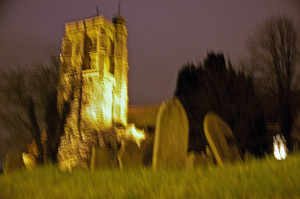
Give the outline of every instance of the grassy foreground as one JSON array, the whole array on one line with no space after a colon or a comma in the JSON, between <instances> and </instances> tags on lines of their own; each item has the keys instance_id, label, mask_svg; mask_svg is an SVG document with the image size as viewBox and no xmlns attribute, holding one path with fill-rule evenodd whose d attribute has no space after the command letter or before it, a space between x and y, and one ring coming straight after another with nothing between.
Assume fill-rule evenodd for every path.
<instances>
[{"instance_id":1,"label":"grassy foreground","mask_svg":"<svg viewBox=\"0 0 300 199\"><path fill-rule=\"evenodd\" d=\"M194 169L170 170L165 170L153 171L149 168L130 169L121 171L117 169L100 170L93 173L89 171L80 169L74 170L72 173L60 171L56 166L49 165L30 171L23 170L7 175L0 175L0 198L60 198L300 198L300 154L295 155L290 155L285 161L278 161L270 157L260 160L251 160L245 163L239 163L232 165L228 164L223 168L216 166L208 166Z\"/></svg>"}]
</instances>

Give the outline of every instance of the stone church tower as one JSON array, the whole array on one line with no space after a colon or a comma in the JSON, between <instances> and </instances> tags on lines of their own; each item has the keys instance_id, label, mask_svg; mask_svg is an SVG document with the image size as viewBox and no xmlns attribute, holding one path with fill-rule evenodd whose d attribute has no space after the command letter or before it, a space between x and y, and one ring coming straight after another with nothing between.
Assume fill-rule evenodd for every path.
<instances>
[{"instance_id":1,"label":"stone church tower","mask_svg":"<svg viewBox=\"0 0 300 199\"><path fill-rule=\"evenodd\" d=\"M60 81L58 96L58 108L61 114L69 108L69 113L64 128L65 134L61 139L61 145L59 151L59 158L62 163L71 167L82 164L82 159L87 159L90 152L90 145L98 142L96 134L102 131L116 126L126 128L127 124L128 100L128 67L127 36L127 31L124 18L120 16L114 18L112 23L102 15L91 18L69 23L65 25L65 35L62 43Z\"/></svg>"}]
</instances>

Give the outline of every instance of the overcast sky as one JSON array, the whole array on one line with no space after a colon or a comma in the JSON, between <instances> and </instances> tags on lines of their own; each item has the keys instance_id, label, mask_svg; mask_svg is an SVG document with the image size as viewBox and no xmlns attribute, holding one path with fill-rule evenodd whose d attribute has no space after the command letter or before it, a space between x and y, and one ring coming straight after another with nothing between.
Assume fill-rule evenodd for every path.
<instances>
[{"instance_id":1,"label":"overcast sky","mask_svg":"<svg viewBox=\"0 0 300 199\"><path fill-rule=\"evenodd\" d=\"M126 19L128 31L129 75L129 92L130 104L139 104L160 102L173 95L176 83L177 72L185 62L202 60L208 50L222 51L235 62L241 57L246 55L245 43L248 36L254 29L256 25L270 16L279 15L288 15L294 18L299 25L300 0L122 0L121 7L121 13ZM7 69L18 67L29 67L33 62L46 60L50 52L60 53L61 47L61 40L64 34L64 23L91 17L96 15L96 6L98 6L99 13L110 19L117 13L118 0L0 0L0 68Z\"/></svg>"}]
</instances>

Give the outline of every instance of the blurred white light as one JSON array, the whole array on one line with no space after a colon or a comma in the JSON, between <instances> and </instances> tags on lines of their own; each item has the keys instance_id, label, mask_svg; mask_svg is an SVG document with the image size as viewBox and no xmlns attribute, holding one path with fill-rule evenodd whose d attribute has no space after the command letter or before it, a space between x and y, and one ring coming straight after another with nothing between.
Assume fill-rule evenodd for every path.
<instances>
[{"instance_id":1,"label":"blurred white light","mask_svg":"<svg viewBox=\"0 0 300 199\"><path fill-rule=\"evenodd\" d=\"M278 134L277 135L273 137L273 141L274 155L277 160L282 160L286 158L287 156L288 151L286 145L286 141L283 136L282 136Z\"/></svg>"}]
</instances>

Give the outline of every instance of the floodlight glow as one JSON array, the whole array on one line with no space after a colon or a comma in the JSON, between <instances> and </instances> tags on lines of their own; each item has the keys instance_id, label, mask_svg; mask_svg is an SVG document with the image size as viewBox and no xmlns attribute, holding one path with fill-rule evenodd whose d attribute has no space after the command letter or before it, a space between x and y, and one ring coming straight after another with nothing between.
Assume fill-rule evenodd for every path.
<instances>
[{"instance_id":1,"label":"floodlight glow","mask_svg":"<svg viewBox=\"0 0 300 199\"><path fill-rule=\"evenodd\" d=\"M286 146L286 142L283 136L281 136L277 134L277 135L273 137L273 143L274 153L274 157L278 160L282 160L286 158L287 157L287 153L288 151Z\"/></svg>"}]
</instances>

